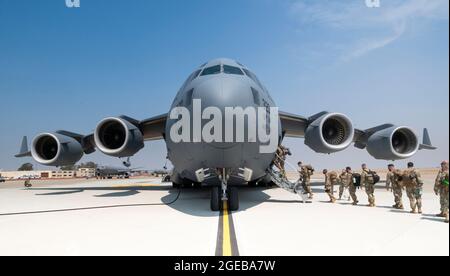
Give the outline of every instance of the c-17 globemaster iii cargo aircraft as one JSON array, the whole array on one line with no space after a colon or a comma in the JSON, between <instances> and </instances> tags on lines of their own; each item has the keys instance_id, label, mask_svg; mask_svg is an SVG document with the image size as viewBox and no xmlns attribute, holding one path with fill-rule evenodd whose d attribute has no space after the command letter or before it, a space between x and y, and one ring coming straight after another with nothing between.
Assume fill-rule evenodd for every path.
<instances>
[{"instance_id":1,"label":"c-17 globemaster iii cargo aircraft","mask_svg":"<svg viewBox=\"0 0 450 276\"><path fill-rule=\"evenodd\" d=\"M427 129L424 130L423 143L419 143L419 136L409 127L386 124L365 130L355 129L351 120L345 114L322 112L310 117L305 117L279 111L269 93L251 70L236 61L228 59L215 59L201 66L190 75L177 94L168 113L141 121L126 116L112 117L102 120L92 134L82 135L66 131L59 131L39 134L33 140L29 151L25 136L20 153L16 157L32 156L38 163L50 166L72 165L79 161L84 154L91 154L97 149L107 155L120 158L133 156L144 147L144 142L163 139L167 144L168 158L174 166L172 178L174 186L200 184L212 187L211 200L211 210L220 211L222 200L228 200L229 210L237 210L239 206L236 186L257 183L280 182L270 171L278 148L285 137L304 138L305 144L318 153L329 154L344 150L352 144L357 148L366 149L370 155L377 159L388 160L396 160L410 158L421 149L435 149L431 144Z\"/></svg>"}]
</instances>

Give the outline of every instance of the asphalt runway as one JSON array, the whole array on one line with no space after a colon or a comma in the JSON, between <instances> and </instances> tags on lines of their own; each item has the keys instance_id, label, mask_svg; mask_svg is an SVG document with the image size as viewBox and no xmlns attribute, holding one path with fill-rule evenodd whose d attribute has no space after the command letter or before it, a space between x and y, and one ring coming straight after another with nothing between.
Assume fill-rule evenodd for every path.
<instances>
[{"instance_id":1,"label":"asphalt runway","mask_svg":"<svg viewBox=\"0 0 450 276\"><path fill-rule=\"evenodd\" d=\"M449 255L449 225L433 215L439 211L439 199L432 193L426 192L424 196L424 212L422 216L391 209L393 195L381 187L376 190L378 208L366 208L367 198L362 191L358 191L361 206L353 206L347 201L330 204L320 182L314 183L315 199L310 203L302 203L299 197L279 189L251 188L240 188L240 211L217 213L209 211L209 189L172 189L170 183L161 183L159 179L132 179L124 180L51 182L37 182L32 189L25 189L18 183L0 184L0 255L168 255L172 256L201 255L238 255L242 256L293 255ZM428 186L433 184L431 179L425 181Z\"/></svg>"}]
</instances>

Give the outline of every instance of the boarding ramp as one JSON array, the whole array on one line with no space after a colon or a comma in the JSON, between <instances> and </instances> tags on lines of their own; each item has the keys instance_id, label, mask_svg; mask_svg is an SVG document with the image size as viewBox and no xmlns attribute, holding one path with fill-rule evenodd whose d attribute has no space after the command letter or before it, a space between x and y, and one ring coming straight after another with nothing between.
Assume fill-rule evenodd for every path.
<instances>
[{"instance_id":1,"label":"boarding ramp","mask_svg":"<svg viewBox=\"0 0 450 276\"><path fill-rule=\"evenodd\" d=\"M271 169L268 169L268 173L271 177L272 182L276 184L279 187L287 191L292 193L297 194L302 198L303 203L307 202L308 196L305 192L300 182L300 181L295 182L291 182L279 172L273 169L274 168L269 168Z\"/></svg>"}]
</instances>

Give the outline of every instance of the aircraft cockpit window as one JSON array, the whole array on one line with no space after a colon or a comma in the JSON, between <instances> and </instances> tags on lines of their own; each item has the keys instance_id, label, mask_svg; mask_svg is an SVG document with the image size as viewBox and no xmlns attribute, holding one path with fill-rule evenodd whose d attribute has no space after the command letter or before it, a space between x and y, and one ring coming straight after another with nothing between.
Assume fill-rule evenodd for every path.
<instances>
[{"instance_id":1,"label":"aircraft cockpit window","mask_svg":"<svg viewBox=\"0 0 450 276\"><path fill-rule=\"evenodd\" d=\"M203 73L202 71L201 76L212 75L216 74L220 74L221 72L221 65L217 65L215 66L209 67L203 70Z\"/></svg>"},{"instance_id":2,"label":"aircraft cockpit window","mask_svg":"<svg viewBox=\"0 0 450 276\"><path fill-rule=\"evenodd\" d=\"M231 74L240 75L244 75L244 74L240 68L232 66L226 65L223 66L224 72L226 74Z\"/></svg>"}]
</instances>

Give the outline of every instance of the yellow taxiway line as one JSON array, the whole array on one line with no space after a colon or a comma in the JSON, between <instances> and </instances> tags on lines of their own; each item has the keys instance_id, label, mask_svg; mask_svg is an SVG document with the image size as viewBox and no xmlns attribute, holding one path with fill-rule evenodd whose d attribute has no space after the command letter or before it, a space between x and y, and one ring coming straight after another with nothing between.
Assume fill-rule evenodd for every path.
<instances>
[{"instance_id":1,"label":"yellow taxiway line","mask_svg":"<svg viewBox=\"0 0 450 276\"><path fill-rule=\"evenodd\" d=\"M230 234L230 225L229 220L228 205L227 201L224 201L223 204L223 218L222 216L223 222L223 248L222 246L223 252L223 256L232 256L232 248Z\"/></svg>"}]
</instances>

